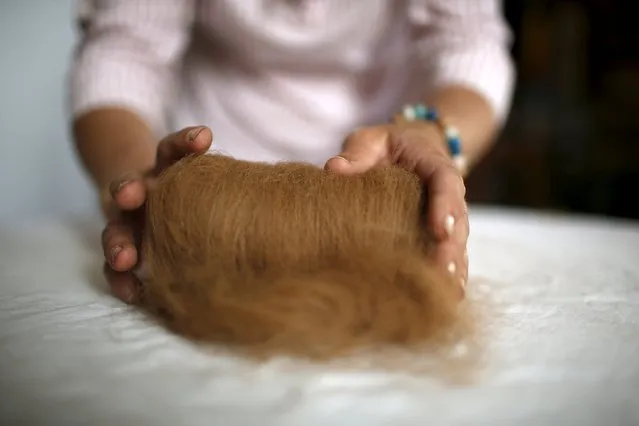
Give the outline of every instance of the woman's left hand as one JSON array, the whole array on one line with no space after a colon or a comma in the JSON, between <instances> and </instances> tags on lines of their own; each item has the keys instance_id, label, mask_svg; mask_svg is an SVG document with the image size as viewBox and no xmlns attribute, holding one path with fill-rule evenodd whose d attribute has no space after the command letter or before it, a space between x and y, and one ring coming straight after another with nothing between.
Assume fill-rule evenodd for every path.
<instances>
[{"instance_id":1,"label":"woman's left hand","mask_svg":"<svg viewBox=\"0 0 639 426\"><path fill-rule=\"evenodd\" d=\"M346 140L341 154L328 160L325 168L335 172L348 174L364 172L374 167L386 166L397 164L415 172L422 180L428 191L429 202L428 221L427 225L437 244L433 254L437 264L454 276L464 290L468 275L468 262L466 246L469 234L468 214L465 199L465 187L463 178L459 171L453 164L443 137L440 131L434 124L426 122L412 122L404 124L362 128L351 134Z\"/></svg>"}]
</instances>

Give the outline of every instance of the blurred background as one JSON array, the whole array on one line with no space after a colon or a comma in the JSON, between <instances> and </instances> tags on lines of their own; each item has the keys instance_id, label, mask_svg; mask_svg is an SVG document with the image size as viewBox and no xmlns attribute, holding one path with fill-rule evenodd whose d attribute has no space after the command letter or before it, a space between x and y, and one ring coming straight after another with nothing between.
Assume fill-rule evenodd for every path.
<instances>
[{"instance_id":1,"label":"blurred background","mask_svg":"<svg viewBox=\"0 0 639 426\"><path fill-rule=\"evenodd\" d=\"M481 202L639 219L639 209L634 204L639 194L639 32L636 12L632 14L629 0L504 0L504 13L513 30L516 41L513 47L513 56L517 64L518 82L509 120L493 152L468 180L469 201Z\"/></svg>"},{"instance_id":2,"label":"blurred background","mask_svg":"<svg viewBox=\"0 0 639 426\"><path fill-rule=\"evenodd\" d=\"M64 85L75 38L75 29L72 19L75 8L75 0L0 0L0 222L32 219L52 215L97 213L95 197L75 159L69 134L65 109L65 89Z\"/></svg>"},{"instance_id":3,"label":"blurred background","mask_svg":"<svg viewBox=\"0 0 639 426\"><path fill-rule=\"evenodd\" d=\"M638 219L639 211L633 204L639 193L639 35L637 19L629 0L504 0L504 13L514 33L513 55L518 67L518 82L510 117L494 150L468 180L468 201L519 207L593 214ZM75 2L71 0L0 0L0 218L0 222L51 215L95 213L94 196L74 158L64 110L64 82L75 35L72 18Z\"/></svg>"}]
</instances>

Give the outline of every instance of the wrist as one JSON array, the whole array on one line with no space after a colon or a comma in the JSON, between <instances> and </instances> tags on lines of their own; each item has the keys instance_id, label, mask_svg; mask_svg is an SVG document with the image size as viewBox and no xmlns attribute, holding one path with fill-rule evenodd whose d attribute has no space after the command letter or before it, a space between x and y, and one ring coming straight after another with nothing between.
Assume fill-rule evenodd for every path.
<instances>
[{"instance_id":1,"label":"wrist","mask_svg":"<svg viewBox=\"0 0 639 426\"><path fill-rule=\"evenodd\" d=\"M89 112L77 118L73 124L73 133L76 151L80 161L98 188L109 185L112 180L117 179L124 173L141 171L153 166L156 148L154 138L143 120L133 113L123 109L116 108L110 109L104 108Z\"/></svg>"},{"instance_id":2,"label":"wrist","mask_svg":"<svg viewBox=\"0 0 639 426\"><path fill-rule=\"evenodd\" d=\"M467 163L466 158L462 150L462 142L460 133L457 127L451 124L448 118L440 116L439 111L433 107L428 107L422 104L404 106L402 111L393 117L393 122L401 126L411 125L420 127L423 132L428 132L427 139L441 141L440 145L452 162L462 175L465 175L467 170Z\"/></svg>"}]
</instances>

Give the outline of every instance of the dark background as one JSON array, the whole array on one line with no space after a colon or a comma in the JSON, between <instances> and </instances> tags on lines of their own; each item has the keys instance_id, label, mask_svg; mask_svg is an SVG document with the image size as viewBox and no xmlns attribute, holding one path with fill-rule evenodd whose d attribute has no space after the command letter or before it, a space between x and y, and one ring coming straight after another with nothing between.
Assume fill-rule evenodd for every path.
<instances>
[{"instance_id":1,"label":"dark background","mask_svg":"<svg viewBox=\"0 0 639 426\"><path fill-rule=\"evenodd\" d=\"M632 1L604 0L576 1L504 0L504 13L514 33L513 55L517 65L518 81L509 118L495 148L482 164L468 177L468 201L639 219L639 208L634 206L639 190L639 26L638 3L631 7Z\"/></svg>"}]
</instances>

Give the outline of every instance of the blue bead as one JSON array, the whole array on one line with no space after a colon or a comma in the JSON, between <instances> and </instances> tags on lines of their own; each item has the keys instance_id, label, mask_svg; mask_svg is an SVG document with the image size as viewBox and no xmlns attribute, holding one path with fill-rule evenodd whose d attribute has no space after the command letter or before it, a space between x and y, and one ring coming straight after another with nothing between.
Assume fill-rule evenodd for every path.
<instances>
[{"instance_id":1,"label":"blue bead","mask_svg":"<svg viewBox=\"0 0 639 426\"><path fill-rule=\"evenodd\" d=\"M449 150L451 155L456 156L461 154L461 142L459 138L450 138L448 141Z\"/></svg>"},{"instance_id":2,"label":"blue bead","mask_svg":"<svg viewBox=\"0 0 639 426\"><path fill-rule=\"evenodd\" d=\"M419 105L415 105L414 110L416 118L422 120L426 119L428 111L428 109L422 104L417 104Z\"/></svg>"},{"instance_id":3,"label":"blue bead","mask_svg":"<svg viewBox=\"0 0 639 426\"><path fill-rule=\"evenodd\" d=\"M427 113L425 118L428 120L433 121L438 119L438 116L437 111L433 110L429 110Z\"/></svg>"}]
</instances>

